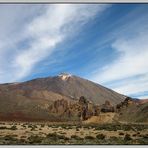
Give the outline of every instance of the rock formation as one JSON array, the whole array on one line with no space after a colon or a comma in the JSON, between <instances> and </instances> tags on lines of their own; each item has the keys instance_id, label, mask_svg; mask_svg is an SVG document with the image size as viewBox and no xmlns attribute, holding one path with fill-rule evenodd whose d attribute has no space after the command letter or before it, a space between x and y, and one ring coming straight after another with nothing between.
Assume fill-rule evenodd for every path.
<instances>
[{"instance_id":1,"label":"rock formation","mask_svg":"<svg viewBox=\"0 0 148 148\"><path fill-rule=\"evenodd\" d=\"M116 111L118 112L123 108L125 108L132 104L136 104L136 100L131 99L133 98L127 97L126 97L124 101L116 105Z\"/></svg>"},{"instance_id":2,"label":"rock formation","mask_svg":"<svg viewBox=\"0 0 148 148\"><path fill-rule=\"evenodd\" d=\"M107 99L103 105L101 105L101 112L114 112L114 108L112 104L111 106L111 104Z\"/></svg>"}]
</instances>

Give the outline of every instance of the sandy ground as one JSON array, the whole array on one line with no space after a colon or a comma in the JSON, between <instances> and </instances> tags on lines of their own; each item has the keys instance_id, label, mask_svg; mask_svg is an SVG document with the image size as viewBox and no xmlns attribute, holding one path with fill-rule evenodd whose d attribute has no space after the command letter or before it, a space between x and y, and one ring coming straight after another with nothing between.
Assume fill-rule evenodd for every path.
<instances>
[{"instance_id":1,"label":"sandy ground","mask_svg":"<svg viewBox=\"0 0 148 148\"><path fill-rule=\"evenodd\" d=\"M126 134L130 134L133 139L137 137L133 136L133 135L137 133L137 131L129 130L131 131L126 131L120 130L116 131L98 130L97 130L94 128L86 128L80 127L82 128L76 128L76 126L72 125L71 124L70 129L68 129L64 128L59 125L57 126L53 126L46 124L44 125L36 123L11 123L7 122L5 123L0 123L0 127L5 127L10 128L15 125L17 128L16 130L6 129L0 129L0 137L3 136L8 135L12 135L18 138L22 138L25 139L31 136L32 135L36 135L44 137L48 134L51 133L56 133L60 135L63 135L70 138L73 134L74 135L84 138L86 136L91 136L96 137L97 134L102 134L106 135L107 138L114 136L117 137L122 137ZM141 133L143 135L148 133L148 129L140 131L140 135ZM33 127L34 126L36 126L37 127L33 129L30 127L28 127L29 125ZM119 133L123 133L123 135L119 135Z\"/></svg>"}]
</instances>

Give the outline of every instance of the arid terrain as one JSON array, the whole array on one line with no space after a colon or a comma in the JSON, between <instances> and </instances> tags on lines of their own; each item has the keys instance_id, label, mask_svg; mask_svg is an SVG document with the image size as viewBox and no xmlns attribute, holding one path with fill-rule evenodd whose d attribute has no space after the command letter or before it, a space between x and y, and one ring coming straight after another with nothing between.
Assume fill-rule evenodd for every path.
<instances>
[{"instance_id":1,"label":"arid terrain","mask_svg":"<svg viewBox=\"0 0 148 148\"><path fill-rule=\"evenodd\" d=\"M103 144L148 144L148 125L142 124L102 124L98 125L86 124L81 125L63 123L26 123L18 122L14 123L10 122L1 122L0 125L0 144L9 144L13 145L20 144L53 144Z\"/></svg>"},{"instance_id":2,"label":"arid terrain","mask_svg":"<svg viewBox=\"0 0 148 148\"><path fill-rule=\"evenodd\" d=\"M52 77L42 78L20 83L0 84L0 144L51 144L123 144L148 144L148 99L143 100L135 99L115 92L98 84L92 82L78 77L67 74L63 74L58 76Z\"/></svg>"}]
</instances>

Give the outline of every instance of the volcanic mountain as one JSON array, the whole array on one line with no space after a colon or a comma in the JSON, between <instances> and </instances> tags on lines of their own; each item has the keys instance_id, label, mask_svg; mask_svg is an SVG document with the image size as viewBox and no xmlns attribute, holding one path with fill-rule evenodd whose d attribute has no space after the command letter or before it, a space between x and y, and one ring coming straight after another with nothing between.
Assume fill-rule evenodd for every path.
<instances>
[{"instance_id":1,"label":"volcanic mountain","mask_svg":"<svg viewBox=\"0 0 148 148\"><path fill-rule=\"evenodd\" d=\"M102 105L106 100L110 101L112 105L116 105L122 101L127 97L112 90L90 81L76 76L64 73L57 76L44 78L40 78L20 83L9 83L0 85L0 120L15 120L13 119L20 120L59 120L59 117L67 118L67 115L74 117L70 110L74 111L76 107L75 102L77 102L80 97L83 96L88 99L92 103ZM66 104L71 104L71 107L70 107ZM62 117L60 113L62 113Z\"/></svg>"}]
</instances>

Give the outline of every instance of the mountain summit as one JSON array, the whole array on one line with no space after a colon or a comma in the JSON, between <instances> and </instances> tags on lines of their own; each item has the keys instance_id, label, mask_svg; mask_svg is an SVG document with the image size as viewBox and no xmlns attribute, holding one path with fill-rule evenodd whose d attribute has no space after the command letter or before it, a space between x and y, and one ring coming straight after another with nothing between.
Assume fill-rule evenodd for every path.
<instances>
[{"instance_id":1,"label":"mountain summit","mask_svg":"<svg viewBox=\"0 0 148 148\"><path fill-rule=\"evenodd\" d=\"M73 76L71 75L66 73L62 73L58 75L60 76L59 77L63 80L66 81L64 80L69 80L67 79Z\"/></svg>"},{"instance_id":2,"label":"mountain summit","mask_svg":"<svg viewBox=\"0 0 148 148\"><path fill-rule=\"evenodd\" d=\"M28 81L23 83L15 84L11 86L9 84L5 87L10 88L10 90L12 90L19 89L17 90L27 91L31 93L33 92L31 91L42 91L53 92L60 95L68 97L70 99L78 99L82 96L86 97L86 98L94 103L99 104L101 104L105 102L105 100L109 100L113 105L119 103L125 99L125 96L118 93L112 90L102 86L96 83L90 81L71 74L62 73L62 74L53 77L41 78Z\"/></svg>"}]
</instances>

